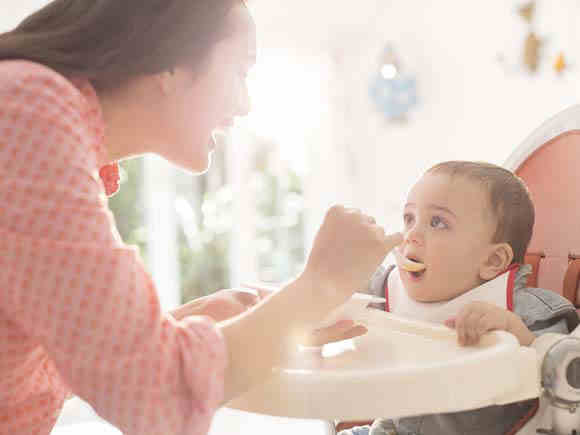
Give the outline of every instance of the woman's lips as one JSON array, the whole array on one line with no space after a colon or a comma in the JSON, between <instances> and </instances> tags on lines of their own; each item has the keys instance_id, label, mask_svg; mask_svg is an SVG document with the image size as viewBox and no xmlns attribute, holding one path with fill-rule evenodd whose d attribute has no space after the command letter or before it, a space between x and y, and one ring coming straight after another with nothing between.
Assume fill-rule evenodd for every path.
<instances>
[{"instance_id":1,"label":"woman's lips","mask_svg":"<svg viewBox=\"0 0 580 435\"><path fill-rule=\"evenodd\" d=\"M221 127L228 128L232 127L234 124L234 119L225 119L220 125Z\"/></svg>"},{"instance_id":2,"label":"woman's lips","mask_svg":"<svg viewBox=\"0 0 580 435\"><path fill-rule=\"evenodd\" d=\"M216 141L216 140L213 134L211 134L209 139L208 141L207 148L211 151L215 150L216 146L217 146Z\"/></svg>"},{"instance_id":3,"label":"woman's lips","mask_svg":"<svg viewBox=\"0 0 580 435\"><path fill-rule=\"evenodd\" d=\"M208 148L213 151L219 144L223 142L228 135L229 133L229 128L220 126L212 131L208 145Z\"/></svg>"}]
</instances>

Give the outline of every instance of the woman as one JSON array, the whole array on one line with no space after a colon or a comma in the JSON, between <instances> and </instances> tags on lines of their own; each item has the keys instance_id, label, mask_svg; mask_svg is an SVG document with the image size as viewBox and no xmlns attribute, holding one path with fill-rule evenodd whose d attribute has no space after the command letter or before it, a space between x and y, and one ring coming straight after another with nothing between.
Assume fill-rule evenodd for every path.
<instances>
[{"instance_id":1,"label":"woman","mask_svg":"<svg viewBox=\"0 0 580 435\"><path fill-rule=\"evenodd\" d=\"M145 271L135 249L122 244L104 197L117 189L116 161L151 151L192 172L205 172L210 160L212 130L231 124L234 118L249 111L245 77L255 58L255 26L241 0L55 0L0 38L0 166L2 170L0 186L0 434L49 434L67 395L72 392L88 401L99 414L128 434L205 434L215 409L264 378L295 339L362 285L393 246L401 242L400 234L387 237L369 216L337 206L330 209L317 235L305 269L298 278L245 313L216 324L200 314L222 313L217 320L245 309L243 301L227 292L179 308L173 316L161 313L152 279Z\"/></svg>"}]
</instances>

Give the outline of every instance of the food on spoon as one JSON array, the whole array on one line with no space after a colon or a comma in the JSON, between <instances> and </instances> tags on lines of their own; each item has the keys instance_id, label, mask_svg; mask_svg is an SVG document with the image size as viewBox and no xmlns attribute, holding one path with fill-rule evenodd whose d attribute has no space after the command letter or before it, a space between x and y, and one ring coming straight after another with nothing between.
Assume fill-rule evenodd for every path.
<instances>
[{"instance_id":1,"label":"food on spoon","mask_svg":"<svg viewBox=\"0 0 580 435\"><path fill-rule=\"evenodd\" d=\"M402 269L411 272L417 272L425 270L426 266L422 263L417 261L412 260L403 256L398 250L399 249L394 249L394 253L398 266Z\"/></svg>"}]
</instances>

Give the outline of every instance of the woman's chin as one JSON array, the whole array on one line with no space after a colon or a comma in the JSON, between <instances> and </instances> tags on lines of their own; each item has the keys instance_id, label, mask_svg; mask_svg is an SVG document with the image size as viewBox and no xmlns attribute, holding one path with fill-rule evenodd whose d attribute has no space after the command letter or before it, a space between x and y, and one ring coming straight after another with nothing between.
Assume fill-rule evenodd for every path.
<instances>
[{"instance_id":1,"label":"woman's chin","mask_svg":"<svg viewBox=\"0 0 580 435\"><path fill-rule=\"evenodd\" d=\"M187 156L183 156L179 157L175 156L165 156L165 158L173 164L182 169L186 171L190 172L194 174L202 174L206 172L210 169L212 160L212 151L208 150L203 150L206 151L202 153L200 152Z\"/></svg>"},{"instance_id":2,"label":"woman's chin","mask_svg":"<svg viewBox=\"0 0 580 435\"><path fill-rule=\"evenodd\" d=\"M199 159L199 161L196 161L194 165L192 165L190 169L193 173L198 174L203 174L207 172L210 168L212 163L212 157L213 153L212 151L208 151L205 160Z\"/></svg>"}]
</instances>

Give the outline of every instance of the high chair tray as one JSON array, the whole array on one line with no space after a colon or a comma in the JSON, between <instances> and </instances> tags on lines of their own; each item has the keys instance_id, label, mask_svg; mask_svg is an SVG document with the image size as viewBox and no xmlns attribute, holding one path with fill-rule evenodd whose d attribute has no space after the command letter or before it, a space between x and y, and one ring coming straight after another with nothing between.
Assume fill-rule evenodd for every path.
<instances>
[{"instance_id":1,"label":"high chair tray","mask_svg":"<svg viewBox=\"0 0 580 435\"><path fill-rule=\"evenodd\" d=\"M443 326L405 319L377 310L367 310L365 321L369 331L366 335L350 340L325 345L322 350L304 349L292 356L264 383L231 402L226 406L246 411L277 416L301 418L355 420L460 411L528 399L540 395L536 353L533 349L521 347L513 335L503 332L493 332L485 335L478 346L458 347L455 332Z\"/></svg>"}]
</instances>

